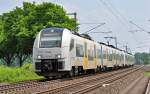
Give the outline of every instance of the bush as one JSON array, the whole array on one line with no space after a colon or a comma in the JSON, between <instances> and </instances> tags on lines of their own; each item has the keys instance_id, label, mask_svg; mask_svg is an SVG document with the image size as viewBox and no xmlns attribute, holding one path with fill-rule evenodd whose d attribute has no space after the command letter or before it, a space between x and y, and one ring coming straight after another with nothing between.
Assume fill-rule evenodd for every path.
<instances>
[{"instance_id":1,"label":"bush","mask_svg":"<svg viewBox=\"0 0 150 94\"><path fill-rule=\"evenodd\" d=\"M9 83L18 82L32 80L41 79L44 77L39 76L33 71L32 64L26 64L21 67L19 68L12 68L4 66L0 66L0 82L4 82L4 83L8 82Z\"/></svg>"}]
</instances>

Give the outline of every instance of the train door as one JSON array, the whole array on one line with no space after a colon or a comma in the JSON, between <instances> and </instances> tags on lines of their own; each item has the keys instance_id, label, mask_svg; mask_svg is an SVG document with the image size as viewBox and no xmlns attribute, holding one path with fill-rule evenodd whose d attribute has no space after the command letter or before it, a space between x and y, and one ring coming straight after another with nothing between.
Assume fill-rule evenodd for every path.
<instances>
[{"instance_id":1,"label":"train door","mask_svg":"<svg viewBox=\"0 0 150 94\"><path fill-rule=\"evenodd\" d=\"M101 63L101 67L103 67L103 53L102 44L100 47L100 57Z\"/></svg>"},{"instance_id":2,"label":"train door","mask_svg":"<svg viewBox=\"0 0 150 94\"><path fill-rule=\"evenodd\" d=\"M108 55L108 50L106 46L102 46L102 59L103 67L107 67L108 63L108 59L107 61L108 56L107 53Z\"/></svg>"},{"instance_id":3,"label":"train door","mask_svg":"<svg viewBox=\"0 0 150 94\"><path fill-rule=\"evenodd\" d=\"M84 52L83 65L83 69L87 69L88 67L88 61L87 57L88 59L87 54L87 42L85 40L84 45Z\"/></svg>"},{"instance_id":4,"label":"train door","mask_svg":"<svg viewBox=\"0 0 150 94\"><path fill-rule=\"evenodd\" d=\"M84 48L82 43L80 42L81 43L76 43L76 64L75 62L76 66L82 66L84 55Z\"/></svg>"},{"instance_id":5,"label":"train door","mask_svg":"<svg viewBox=\"0 0 150 94\"><path fill-rule=\"evenodd\" d=\"M96 68L97 66L97 62L96 49L96 45L94 43L94 55L93 62L94 66L92 67Z\"/></svg>"},{"instance_id":6,"label":"train door","mask_svg":"<svg viewBox=\"0 0 150 94\"><path fill-rule=\"evenodd\" d=\"M69 65L74 66L75 62L76 53L75 55L76 52L75 49L76 51L75 46L75 41L72 37L70 42L69 53L70 51L69 55L70 59L69 57L70 61L69 59L70 63L71 64Z\"/></svg>"},{"instance_id":7,"label":"train door","mask_svg":"<svg viewBox=\"0 0 150 94\"><path fill-rule=\"evenodd\" d=\"M116 55L116 64L118 67L119 63L119 52L117 50Z\"/></svg>"},{"instance_id":8,"label":"train door","mask_svg":"<svg viewBox=\"0 0 150 94\"><path fill-rule=\"evenodd\" d=\"M123 66L127 65L126 64L126 54L124 52L123 62Z\"/></svg>"},{"instance_id":9,"label":"train door","mask_svg":"<svg viewBox=\"0 0 150 94\"><path fill-rule=\"evenodd\" d=\"M96 56L97 62L97 66L102 67L102 59L103 61L102 56L102 49L101 45L97 45Z\"/></svg>"},{"instance_id":10,"label":"train door","mask_svg":"<svg viewBox=\"0 0 150 94\"><path fill-rule=\"evenodd\" d=\"M115 50L115 66L117 66L117 50Z\"/></svg>"},{"instance_id":11,"label":"train door","mask_svg":"<svg viewBox=\"0 0 150 94\"><path fill-rule=\"evenodd\" d=\"M94 57L93 53L94 54L93 48L94 48L92 43L89 43L88 46L88 62L89 68L88 66L89 69L93 68L93 63Z\"/></svg>"},{"instance_id":12,"label":"train door","mask_svg":"<svg viewBox=\"0 0 150 94\"><path fill-rule=\"evenodd\" d=\"M113 67L113 52L111 48L108 48L108 67Z\"/></svg>"}]
</instances>

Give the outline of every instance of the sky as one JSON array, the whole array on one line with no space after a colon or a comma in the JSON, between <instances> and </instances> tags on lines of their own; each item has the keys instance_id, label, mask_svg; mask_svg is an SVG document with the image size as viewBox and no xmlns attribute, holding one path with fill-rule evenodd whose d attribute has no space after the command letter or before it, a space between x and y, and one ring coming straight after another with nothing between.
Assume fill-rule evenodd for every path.
<instances>
[{"instance_id":1,"label":"sky","mask_svg":"<svg viewBox=\"0 0 150 94\"><path fill-rule=\"evenodd\" d=\"M136 52L150 52L150 34L146 33L150 31L150 21L147 20L150 20L150 0L0 0L0 15L3 13L8 12L12 10L17 6L22 7L22 1L31 2L35 1L38 5L39 4L43 2L50 2L63 6L67 13L77 12L77 19L79 24L79 33L83 33L95 27L100 24L82 24L85 23L105 23L105 24L98 28L90 32L89 35L96 41L105 42L106 44L106 41L110 41L110 44L115 45L115 43L113 39L106 40L104 37L117 37L118 48L125 49L124 45L127 45L133 53ZM95 32L107 32L109 31L113 32L108 34L104 33L92 33ZM69 16L72 17L74 16ZM144 31L141 30L143 29Z\"/></svg>"}]
</instances>

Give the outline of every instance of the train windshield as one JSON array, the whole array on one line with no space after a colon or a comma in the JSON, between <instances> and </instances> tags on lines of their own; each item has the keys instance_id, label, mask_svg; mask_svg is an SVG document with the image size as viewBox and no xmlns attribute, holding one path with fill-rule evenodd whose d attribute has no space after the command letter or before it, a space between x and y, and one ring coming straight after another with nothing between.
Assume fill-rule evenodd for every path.
<instances>
[{"instance_id":1,"label":"train windshield","mask_svg":"<svg viewBox=\"0 0 150 94\"><path fill-rule=\"evenodd\" d=\"M50 48L57 47L61 47L62 34L63 30L64 29L58 28L46 28L48 29L43 29L41 32L40 42L39 47L42 48Z\"/></svg>"}]
</instances>

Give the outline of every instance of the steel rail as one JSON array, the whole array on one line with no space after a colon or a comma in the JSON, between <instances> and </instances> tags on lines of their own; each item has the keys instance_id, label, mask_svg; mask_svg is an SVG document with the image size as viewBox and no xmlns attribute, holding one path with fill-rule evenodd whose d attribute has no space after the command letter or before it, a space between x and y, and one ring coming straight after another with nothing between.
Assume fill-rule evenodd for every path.
<instances>
[{"instance_id":1,"label":"steel rail","mask_svg":"<svg viewBox=\"0 0 150 94\"><path fill-rule=\"evenodd\" d=\"M59 93L59 92L67 90L67 89L72 87L77 86L88 83L89 82L96 81L97 80L101 80L114 75L122 73L126 71L132 70L135 68L132 68L128 70L124 70L120 72L112 73L108 74L104 76L97 77L83 81L81 81L74 83L67 84L53 89L49 89L44 91L36 92L33 94L50 94ZM136 67L135 69L137 69Z\"/></svg>"}]
</instances>

